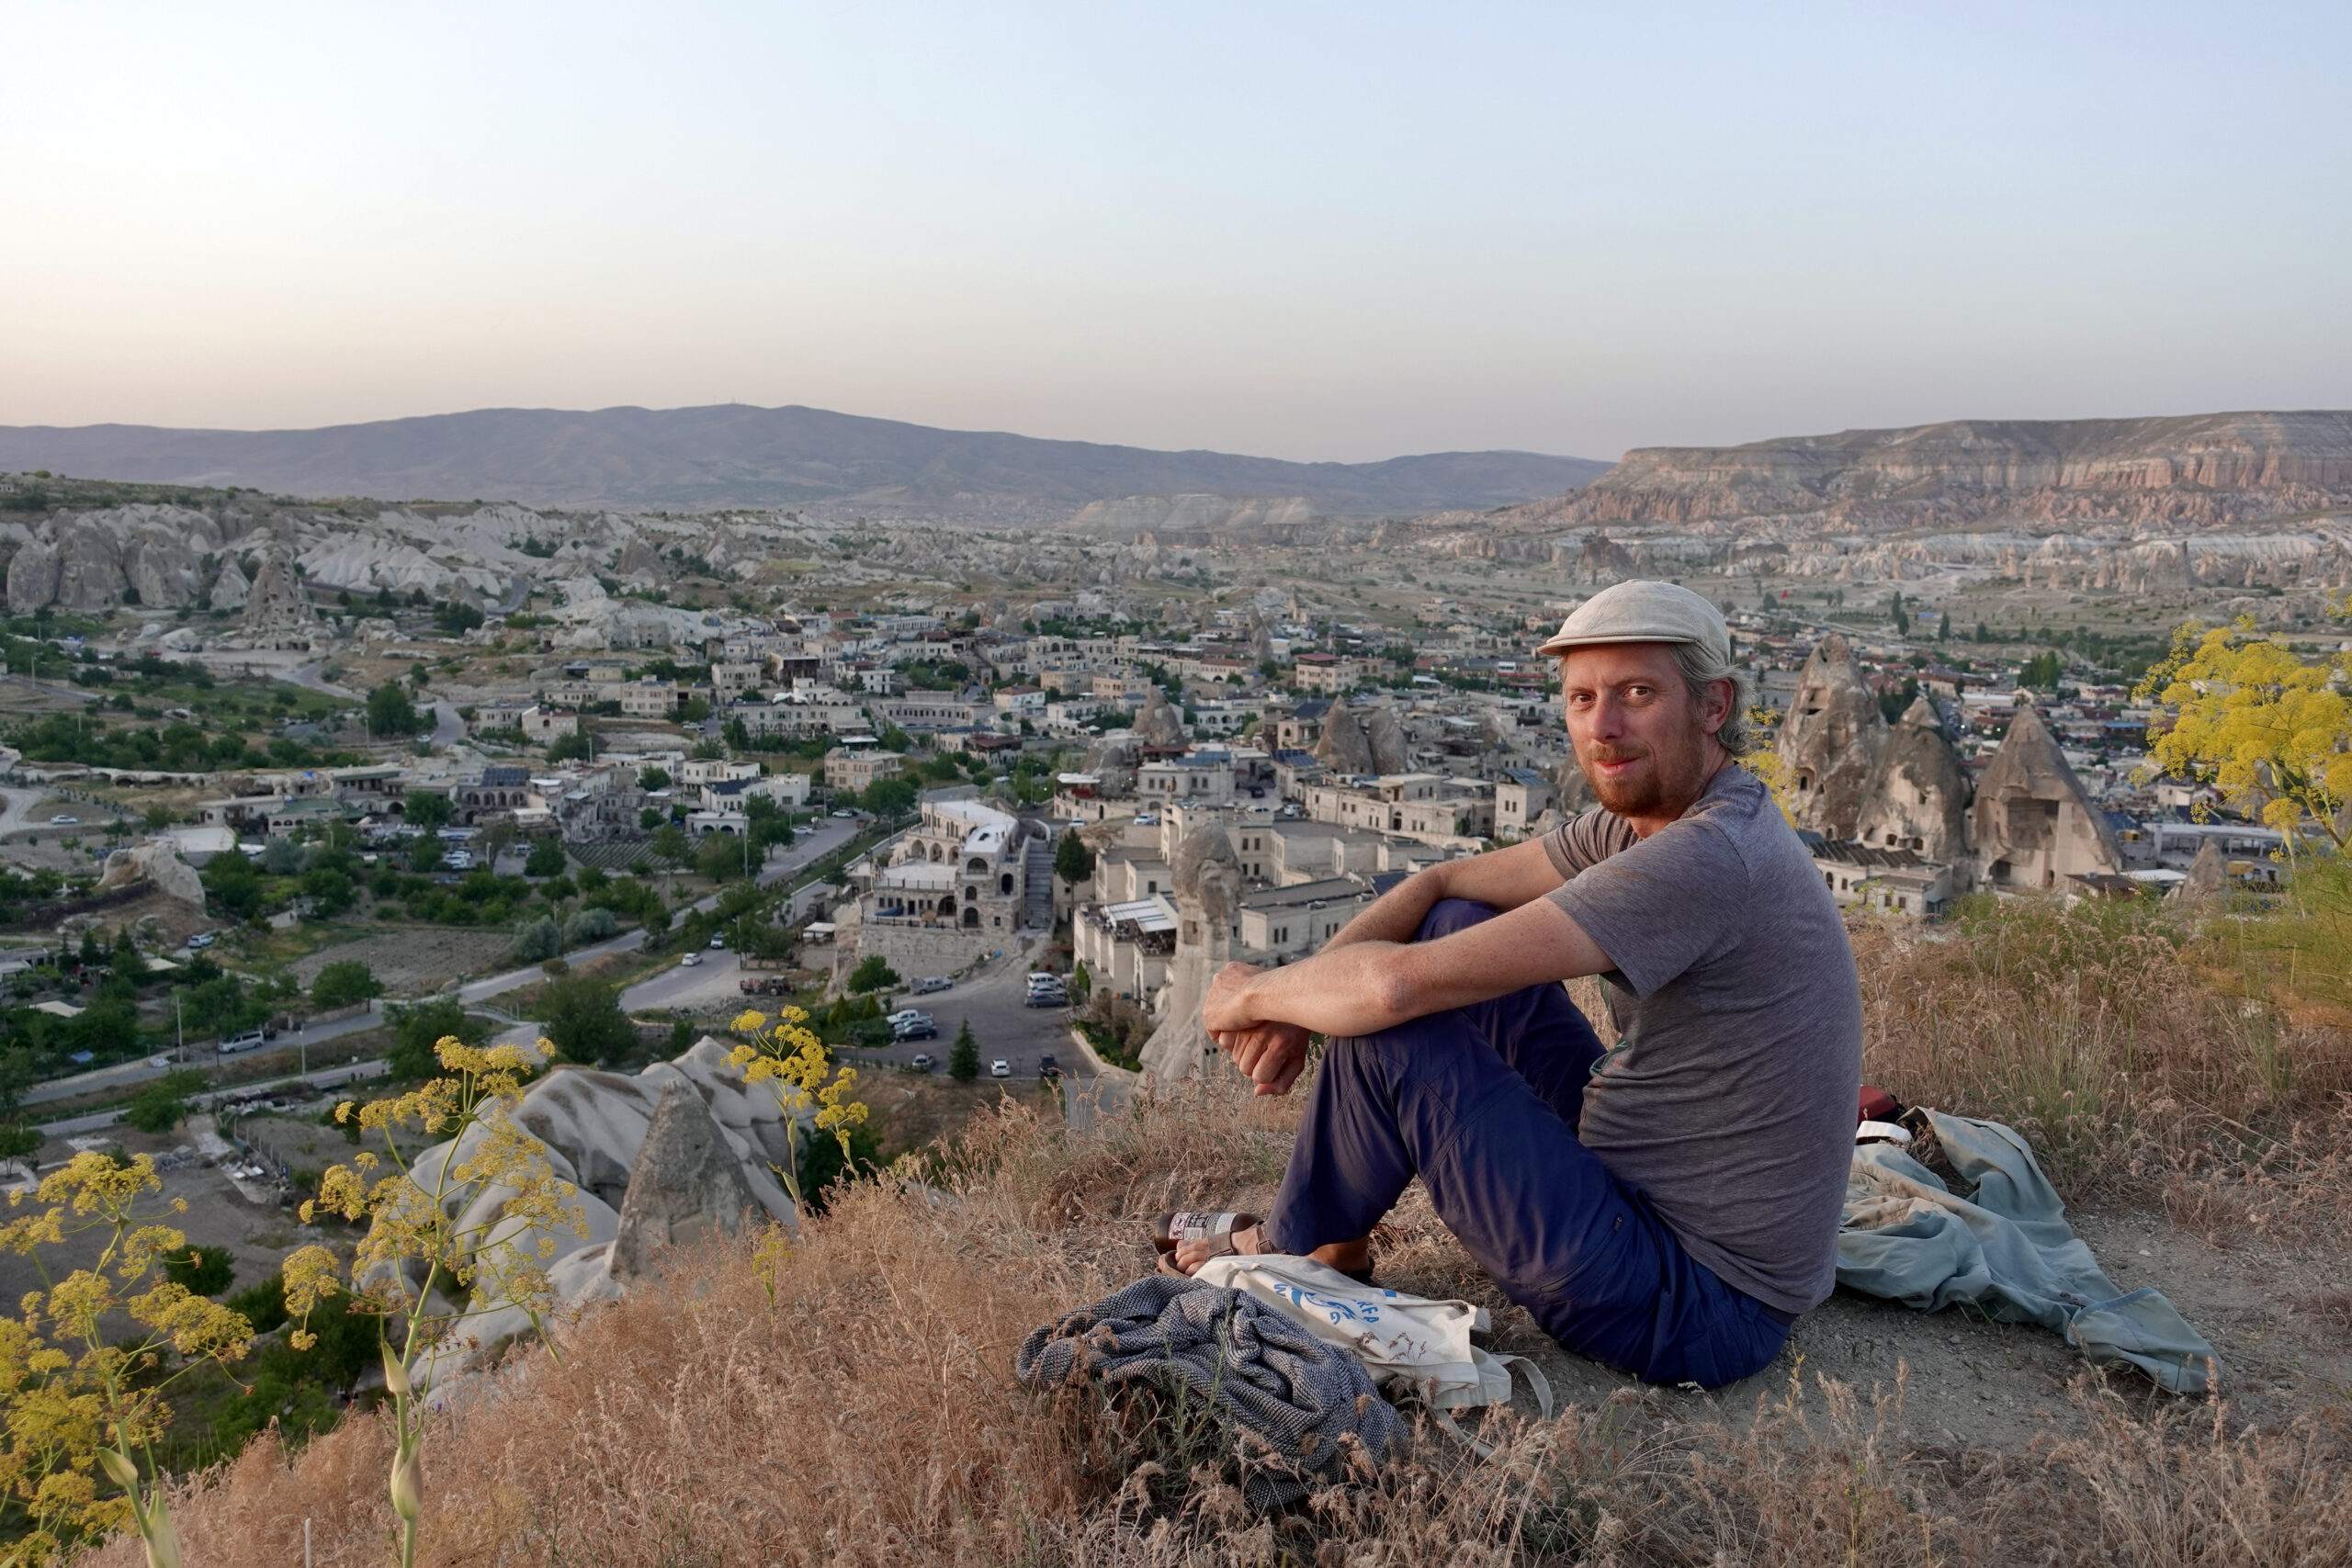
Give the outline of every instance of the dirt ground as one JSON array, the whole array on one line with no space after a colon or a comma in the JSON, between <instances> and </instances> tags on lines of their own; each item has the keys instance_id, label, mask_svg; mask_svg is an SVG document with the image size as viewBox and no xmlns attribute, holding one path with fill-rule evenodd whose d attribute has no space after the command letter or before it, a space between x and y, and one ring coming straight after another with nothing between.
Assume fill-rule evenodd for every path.
<instances>
[{"instance_id":1,"label":"dirt ground","mask_svg":"<svg viewBox=\"0 0 2352 1568\"><path fill-rule=\"evenodd\" d=\"M438 990L462 978L511 967L512 932L423 927L394 928L321 950L289 964L289 972L307 987L326 964L346 959L362 959L390 995L414 995Z\"/></svg>"},{"instance_id":2,"label":"dirt ground","mask_svg":"<svg viewBox=\"0 0 2352 1568\"><path fill-rule=\"evenodd\" d=\"M1659 1421L1748 1421L1784 1398L1799 1369L1808 1401L1819 1402L1821 1376L1852 1386L1864 1401L1901 1392L1903 1429L1915 1441L2024 1454L2037 1438L2079 1435L2087 1423L2072 1388L2092 1380L2086 1361L2058 1335L2036 1325L1995 1323L1951 1309L1932 1314L1841 1288L1821 1307L1799 1320L1777 1361L1754 1377L1713 1393L1657 1388L1566 1351L1498 1292L1440 1224L1417 1182L1394 1214L1374 1262L1381 1284L1415 1294L1471 1300L1493 1314L1493 1350L1525 1355L1544 1369L1558 1404L1591 1408L1629 1394ZM2120 1290L2157 1287L2215 1348L2223 1364L2222 1394L2234 1419L2276 1423L2352 1400L2352 1299L2312 1257L2261 1239L2217 1249L2157 1213L2118 1212L2072 1214L2073 1224ZM2108 1387L2136 1405L2187 1404L2138 1374L2120 1371L2108 1375ZM1234 1195L1235 1207L1262 1211L1275 1195L1272 1187ZM1148 1267L1148 1242L1137 1240L1137 1273ZM1533 1413L1522 1383L1517 1403Z\"/></svg>"},{"instance_id":3,"label":"dirt ground","mask_svg":"<svg viewBox=\"0 0 2352 1568\"><path fill-rule=\"evenodd\" d=\"M232 1252L235 1274L231 1291L241 1290L276 1273L287 1253L320 1236L299 1223L292 1209L257 1205L244 1199L220 1170L198 1165L161 1173L162 1191L146 1200L141 1209L157 1211L160 1221L182 1231L190 1246L226 1246ZM164 1135L146 1134L127 1127L110 1128L107 1134L130 1154L164 1155L194 1140L185 1126ZM0 1299L16 1303L26 1291L46 1288L31 1260L18 1254L0 1255ZM93 1261L104 1238L86 1233L42 1254L45 1263L56 1277ZM51 1140L37 1156L45 1168L69 1160L75 1151L62 1140ZM187 1201L187 1212L174 1216L162 1211L174 1199Z\"/></svg>"}]
</instances>

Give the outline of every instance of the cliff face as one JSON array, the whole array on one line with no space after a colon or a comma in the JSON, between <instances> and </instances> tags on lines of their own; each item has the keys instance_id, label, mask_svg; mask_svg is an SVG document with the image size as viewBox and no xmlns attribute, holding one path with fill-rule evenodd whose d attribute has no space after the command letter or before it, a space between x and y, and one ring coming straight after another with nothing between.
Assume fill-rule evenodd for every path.
<instances>
[{"instance_id":1,"label":"cliff face","mask_svg":"<svg viewBox=\"0 0 2352 1568\"><path fill-rule=\"evenodd\" d=\"M1990 514L2051 521L2074 519L2205 525L2237 521L2352 500L2352 412L2233 413L2147 419L2047 422L1959 421L1917 427L1781 439L1738 446L1636 449L1575 498L1572 508L1583 521L1690 524L1724 518L1810 514L1822 524L1870 527L1973 521Z\"/></svg>"}]
</instances>

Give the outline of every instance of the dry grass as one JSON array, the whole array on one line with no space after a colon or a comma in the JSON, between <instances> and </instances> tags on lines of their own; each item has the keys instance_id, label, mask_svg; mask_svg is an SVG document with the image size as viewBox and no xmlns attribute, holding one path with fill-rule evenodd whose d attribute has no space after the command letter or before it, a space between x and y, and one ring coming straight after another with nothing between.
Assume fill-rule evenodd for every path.
<instances>
[{"instance_id":1,"label":"dry grass","mask_svg":"<svg viewBox=\"0 0 2352 1568\"><path fill-rule=\"evenodd\" d=\"M1864 919L1853 931L1866 1002L1865 1077L1909 1102L2004 1121L2029 1134L2052 1179L2073 1193L2154 1199L2211 1239L2245 1228L2317 1227L2341 1240L2351 1235L2340 1199L2352 1160L2352 1034L2220 980L2219 957L2245 948L2233 922L2217 917L2205 927L2148 906L2019 902L1932 931Z\"/></svg>"},{"instance_id":2,"label":"dry grass","mask_svg":"<svg viewBox=\"0 0 2352 1568\"><path fill-rule=\"evenodd\" d=\"M1664 1564L2352 1563L2352 1433L2323 1416L2271 1430L2237 1426L2222 1404L2152 1410L2085 1372L2076 1436L2011 1454L1923 1445L1905 1432L1901 1386L1864 1391L1798 1369L1759 1408L1691 1423L1630 1394L1537 1425L1496 1416L1492 1461L1426 1430L1376 1470L1274 1517L1247 1508L1231 1453L1079 1393L1033 1395L1011 1377L1012 1351L1028 1330L1146 1270L1141 1220L1160 1210L1257 1198L1280 1178L1301 1100L1249 1100L1227 1079L1152 1098L1080 1137L1035 1105L1003 1100L926 1164L926 1179L850 1187L788 1246L774 1232L681 1262L669 1287L595 1309L560 1333L560 1359L526 1348L437 1420L428 1442L424 1561L437 1564L1039 1564L1106 1565ZM1907 1100L2021 1124L2075 1190L2135 1188L2215 1230L2296 1222L2338 1237L2352 1077L2340 1035L2213 979L2213 940L2137 915L2026 906L1923 935L1872 924L1856 931L1868 1006L1868 1073ZM189 1563L298 1562L307 1517L320 1568L389 1560L385 1423L361 1415L290 1459L266 1441L185 1488L175 1508ZM1383 1274L1400 1287L1503 1304L1415 1194L1379 1237ZM95 1562L133 1568L136 1543L116 1540ZM2352 1321L2334 1295L2304 1304L2324 1321Z\"/></svg>"},{"instance_id":3,"label":"dry grass","mask_svg":"<svg viewBox=\"0 0 2352 1568\"><path fill-rule=\"evenodd\" d=\"M1493 1461L1427 1431L1377 1471L1275 1517L1247 1508L1228 1454L1137 1440L1135 1415L1079 1393L1031 1394L1011 1378L1012 1350L1028 1329L1143 1270L1140 1216L1271 1183L1289 1142L1296 1105L1196 1086L1084 1139L1011 1100L978 1121L927 1185L888 1182L849 1189L787 1248L753 1237L681 1264L670 1286L595 1310L560 1334L561 1359L523 1349L429 1437L424 1561L436 1564L1694 1564L2114 1562L2321 1564L2352 1561L2352 1469L2340 1435L2313 1423L2274 1433L2236 1430L2218 1405L2153 1418L2085 1375L2089 1436L2022 1457L1923 1449L1904 1435L1899 1388L1869 1394L1798 1371L1756 1420L1672 1426L1630 1396L1536 1425L1496 1418ZM175 1507L190 1563L298 1562L307 1517L321 1568L388 1560L384 1422L360 1416L289 1460L266 1441L186 1488ZM1402 1275L1447 1266L1423 1219L1403 1214L1392 1263ZM117 1540L95 1561L131 1568L136 1544Z\"/></svg>"}]
</instances>

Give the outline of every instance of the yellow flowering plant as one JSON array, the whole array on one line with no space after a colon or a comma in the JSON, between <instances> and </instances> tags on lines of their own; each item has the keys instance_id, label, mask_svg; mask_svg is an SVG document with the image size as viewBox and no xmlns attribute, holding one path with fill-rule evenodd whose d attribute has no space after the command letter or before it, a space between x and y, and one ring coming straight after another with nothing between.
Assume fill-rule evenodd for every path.
<instances>
[{"instance_id":1,"label":"yellow flowering plant","mask_svg":"<svg viewBox=\"0 0 2352 1568\"><path fill-rule=\"evenodd\" d=\"M388 1487L401 1527L400 1562L413 1568L422 1502L424 1413L414 1377L417 1359L461 1331L466 1321L510 1305L521 1307L537 1329L553 1297L544 1265L555 1255L557 1235L586 1235L571 1183L558 1179L544 1145L515 1124L523 1080L536 1065L530 1053L514 1044L480 1048L446 1036L435 1047L446 1075L402 1095L358 1106L345 1101L334 1114L382 1145L383 1156L367 1149L324 1174L318 1198L300 1206L305 1224L322 1212L368 1226L346 1268L331 1249L316 1245L299 1249L284 1264L287 1310L302 1323L289 1340L300 1350L317 1343L308 1315L323 1299L348 1292L356 1309L377 1314L386 1387L393 1404L396 1446ZM447 1140L405 1158L398 1138L403 1133ZM535 1231L536 1246L515 1245Z\"/></svg>"},{"instance_id":2,"label":"yellow flowering plant","mask_svg":"<svg viewBox=\"0 0 2352 1568\"><path fill-rule=\"evenodd\" d=\"M732 1032L748 1039L729 1052L729 1063L744 1072L747 1084L764 1084L779 1103L786 1142L787 1161L772 1167L797 1209L804 1204L799 1175L799 1117L814 1108L814 1131L835 1137L846 1160L850 1153L850 1131L868 1120L868 1106L849 1097L858 1078L854 1067L833 1069L826 1046L807 1025L808 1013L796 1007L786 1007L773 1021L757 1010L747 1010L733 1020Z\"/></svg>"},{"instance_id":3,"label":"yellow flowering plant","mask_svg":"<svg viewBox=\"0 0 2352 1568\"><path fill-rule=\"evenodd\" d=\"M245 1356L254 1334L247 1319L164 1277L164 1265L188 1251L185 1234L159 1219L186 1211L185 1200L149 1203L162 1185L151 1158L141 1155L126 1165L89 1151L45 1177L29 1196L42 1209L0 1225L0 1247L31 1259L47 1289L26 1294L15 1317L0 1316L0 1481L24 1508L31 1528L6 1547L0 1563L23 1568L49 1562L74 1544L130 1525L141 1535L151 1568L176 1568L181 1560L153 1448L172 1416L164 1394L173 1382L207 1362L224 1368ZM41 1253L95 1233L104 1237L93 1265L53 1280ZM120 1492L100 1496L98 1472ZM28 1193L19 1189L8 1195L12 1208L22 1208ZM179 1366L158 1376L166 1351Z\"/></svg>"},{"instance_id":4,"label":"yellow flowering plant","mask_svg":"<svg viewBox=\"0 0 2352 1568\"><path fill-rule=\"evenodd\" d=\"M2259 633L2250 616L2229 628L2209 628L2191 621L2177 630L2170 654L2142 681L2138 694L2158 700L2176 710L2168 728L2150 735L2147 760L2157 772L2212 784L2234 805L2285 834L2290 855L2305 831L2317 829L2340 852L2349 847L2338 817L2352 794L2352 657L2342 653L2309 660Z\"/></svg>"}]
</instances>

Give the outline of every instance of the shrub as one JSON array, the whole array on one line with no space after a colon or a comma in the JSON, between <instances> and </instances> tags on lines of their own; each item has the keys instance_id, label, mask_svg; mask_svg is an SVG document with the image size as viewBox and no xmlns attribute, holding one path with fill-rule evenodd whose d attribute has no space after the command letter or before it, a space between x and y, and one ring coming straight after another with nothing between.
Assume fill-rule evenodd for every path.
<instances>
[{"instance_id":1,"label":"shrub","mask_svg":"<svg viewBox=\"0 0 2352 1568\"><path fill-rule=\"evenodd\" d=\"M610 1061L630 1054L637 1046L636 1029L619 1007L616 989L610 985L586 976L567 975L549 981L542 994L539 1010L545 1034L567 1061L592 1065Z\"/></svg>"},{"instance_id":2,"label":"shrub","mask_svg":"<svg viewBox=\"0 0 2352 1568\"><path fill-rule=\"evenodd\" d=\"M611 910L602 908L590 908L576 912L568 919L562 931L566 946L574 946L604 940L616 934L618 930L618 921Z\"/></svg>"},{"instance_id":3,"label":"shrub","mask_svg":"<svg viewBox=\"0 0 2352 1568\"><path fill-rule=\"evenodd\" d=\"M163 1266L167 1278L197 1296L217 1296L228 1289L233 1279L232 1255L229 1247L216 1245L187 1247L165 1256Z\"/></svg>"},{"instance_id":4,"label":"shrub","mask_svg":"<svg viewBox=\"0 0 2352 1568\"><path fill-rule=\"evenodd\" d=\"M526 858L525 867L526 874L535 877L554 877L563 874L566 866L566 856L560 840L551 838L541 838L535 841Z\"/></svg>"},{"instance_id":5,"label":"shrub","mask_svg":"<svg viewBox=\"0 0 2352 1568\"><path fill-rule=\"evenodd\" d=\"M897 987L901 984L901 977L880 954L867 954L853 970L847 981L847 989L854 994L862 994Z\"/></svg>"},{"instance_id":6,"label":"shrub","mask_svg":"<svg viewBox=\"0 0 2352 1568\"><path fill-rule=\"evenodd\" d=\"M513 945L513 956L524 963L535 963L557 956L564 948L563 931L552 917L543 917L524 923L517 928Z\"/></svg>"}]
</instances>

